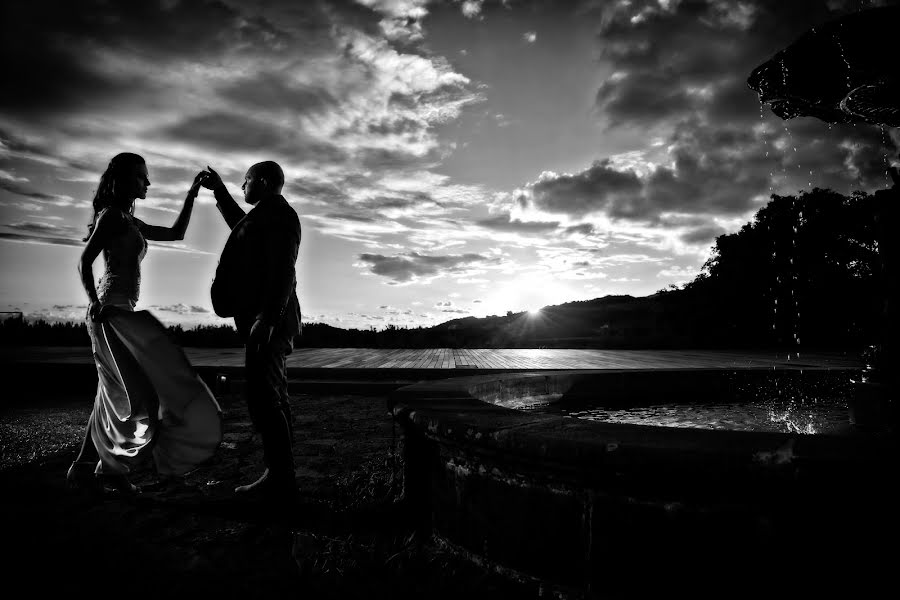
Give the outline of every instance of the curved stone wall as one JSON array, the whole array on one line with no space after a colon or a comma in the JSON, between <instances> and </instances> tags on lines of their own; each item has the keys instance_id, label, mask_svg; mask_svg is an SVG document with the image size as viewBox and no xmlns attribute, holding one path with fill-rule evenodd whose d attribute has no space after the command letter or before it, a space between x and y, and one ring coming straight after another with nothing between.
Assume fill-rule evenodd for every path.
<instances>
[{"instance_id":1,"label":"curved stone wall","mask_svg":"<svg viewBox=\"0 0 900 600\"><path fill-rule=\"evenodd\" d=\"M698 563L720 575L779 550L817 562L819 569L833 557L829 549L839 542L852 545L865 528L895 526L892 485L897 456L895 438L865 435L821 436L670 428L602 423L516 411L503 406L521 402L562 402L585 395L602 396L608 403L627 403L651 393L671 401L720 397L757 378L772 377L771 372L630 370L626 371L559 371L458 378L417 384L396 391L389 405L404 432L405 492L435 535L479 559L525 577L580 591L632 589L637 580L652 587L664 573L674 577ZM778 374L794 384L827 386L853 375L849 372L797 372ZM650 580L640 575L648 569L655 574ZM854 527L841 525L850 518Z\"/></svg>"}]
</instances>

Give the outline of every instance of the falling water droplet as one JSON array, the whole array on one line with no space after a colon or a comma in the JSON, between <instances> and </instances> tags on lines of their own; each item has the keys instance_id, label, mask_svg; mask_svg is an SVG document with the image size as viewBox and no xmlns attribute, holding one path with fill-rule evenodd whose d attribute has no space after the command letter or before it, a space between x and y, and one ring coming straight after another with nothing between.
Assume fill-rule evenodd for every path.
<instances>
[{"instance_id":1,"label":"falling water droplet","mask_svg":"<svg viewBox=\"0 0 900 600\"><path fill-rule=\"evenodd\" d=\"M845 77L847 89L850 90L853 88L851 78L851 74L852 68L846 56L846 53L839 36L835 34L833 37L838 47L839 53L845 65L846 69ZM842 27L843 23L838 24Z\"/></svg>"},{"instance_id":2,"label":"falling water droplet","mask_svg":"<svg viewBox=\"0 0 900 600\"><path fill-rule=\"evenodd\" d=\"M880 125L883 149L888 149L891 145L891 143L888 132L883 124ZM890 175L890 162L887 153L884 154L885 172L885 180L887 186L891 186L892 183Z\"/></svg>"}]
</instances>

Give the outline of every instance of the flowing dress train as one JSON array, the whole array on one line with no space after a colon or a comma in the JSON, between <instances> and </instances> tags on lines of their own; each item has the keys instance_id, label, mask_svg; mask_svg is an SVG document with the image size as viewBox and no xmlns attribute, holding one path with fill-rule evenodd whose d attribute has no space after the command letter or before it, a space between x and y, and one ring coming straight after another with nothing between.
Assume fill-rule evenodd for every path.
<instances>
[{"instance_id":1,"label":"flowing dress train","mask_svg":"<svg viewBox=\"0 0 900 600\"><path fill-rule=\"evenodd\" d=\"M130 472L130 463L146 448L150 448L157 472L162 475L182 475L214 455L222 439L221 410L213 394L195 371L181 348L170 341L164 326L147 311L134 312L127 306L118 305L113 313L102 322L90 324L93 352L98 374L98 386L90 422L90 435L99 455L98 473L123 474Z\"/></svg>"}]
</instances>

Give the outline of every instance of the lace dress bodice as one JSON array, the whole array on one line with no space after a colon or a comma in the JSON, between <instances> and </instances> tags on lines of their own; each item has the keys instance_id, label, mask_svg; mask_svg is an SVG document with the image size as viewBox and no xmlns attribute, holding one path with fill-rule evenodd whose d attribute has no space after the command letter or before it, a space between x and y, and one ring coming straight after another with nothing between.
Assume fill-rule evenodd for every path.
<instances>
[{"instance_id":1,"label":"lace dress bodice","mask_svg":"<svg viewBox=\"0 0 900 600\"><path fill-rule=\"evenodd\" d=\"M141 221L128 214L122 213L123 223L120 233L113 237L103 250L105 270L99 284L98 299L104 304L120 304L126 301L136 305L139 296L140 280L140 264L146 254L147 243L140 230Z\"/></svg>"}]
</instances>

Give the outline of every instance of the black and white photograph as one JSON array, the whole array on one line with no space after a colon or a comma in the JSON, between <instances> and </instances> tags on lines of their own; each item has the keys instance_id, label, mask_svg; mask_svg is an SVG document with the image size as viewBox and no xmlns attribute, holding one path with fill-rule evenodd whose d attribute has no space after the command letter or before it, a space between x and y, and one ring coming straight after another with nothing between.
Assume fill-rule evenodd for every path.
<instances>
[{"instance_id":1,"label":"black and white photograph","mask_svg":"<svg viewBox=\"0 0 900 600\"><path fill-rule=\"evenodd\" d=\"M5 0L0 8L0 270L0 529L4 546L0 594L7 597L414 599L553 599L557 600L877 598L893 595L900 555L898 404L900 378L900 1L874 0Z\"/></svg>"}]
</instances>

